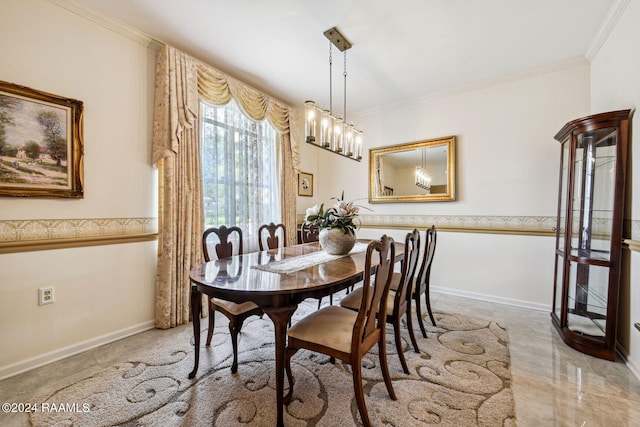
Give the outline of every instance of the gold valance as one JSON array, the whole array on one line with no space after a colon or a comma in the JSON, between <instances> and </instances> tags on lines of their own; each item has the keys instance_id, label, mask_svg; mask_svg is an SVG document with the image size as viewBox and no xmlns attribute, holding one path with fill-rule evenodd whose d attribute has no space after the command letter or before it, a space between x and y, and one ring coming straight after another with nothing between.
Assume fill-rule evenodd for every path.
<instances>
[{"instance_id":1,"label":"gold valance","mask_svg":"<svg viewBox=\"0 0 640 427\"><path fill-rule=\"evenodd\" d=\"M160 62L166 62L166 69L175 70L176 75L171 84L184 85L179 93L184 93L183 97L179 99L168 99L164 105L166 113L163 119L166 123L177 122L178 126L169 126L179 133L181 129L194 127L197 121L198 113L197 101L198 97L213 105L223 105L235 99L242 110L251 118L256 121L268 120L280 134L290 134L289 140L292 154L293 167L296 173L300 171L300 162L297 144L298 131L296 127L296 110L281 102L227 75L219 70L169 46L165 46L159 53ZM161 137L154 135L153 148L153 163L177 151L176 145L179 139L179 135L173 138L168 138L165 132ZM179 106L178 111L189 111L189 116L170 117L170 108L172 104ZM162 93L172 93L164 88L155 88Z\"/></svg>"},{"instance_id":2,"label":"gold valance","mask_svg":"<svg viewBox=\"0 0 640 427\"><path fill-rule=\"evenodd\" d=\"M290 133L290 107L257 90L250 87L226 75L213 67L199 62L197 67L198 85L198 94L207 102L214 105L223 105L229 102L232 98L236 99L240 108L251 118L256 121L268 120L279 133Z\"/></svg>"}]
</instances>

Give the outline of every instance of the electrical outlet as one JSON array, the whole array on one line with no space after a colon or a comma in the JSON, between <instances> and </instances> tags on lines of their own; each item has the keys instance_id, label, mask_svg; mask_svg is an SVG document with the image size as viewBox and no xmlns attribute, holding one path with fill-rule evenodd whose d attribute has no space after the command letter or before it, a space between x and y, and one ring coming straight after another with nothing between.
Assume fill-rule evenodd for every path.
<instances>
[{"instance_id":1,"label":"electrical outlet","mask_svg":"<svg viewBox=\"0 0 640 427\"><path fill-rule=\"evenodd\" d=\"M53 288L40 288L38 289L39 301L39 305L43 305L50 304L54 302L54 292Z\"/></svg>"}]
</instances>

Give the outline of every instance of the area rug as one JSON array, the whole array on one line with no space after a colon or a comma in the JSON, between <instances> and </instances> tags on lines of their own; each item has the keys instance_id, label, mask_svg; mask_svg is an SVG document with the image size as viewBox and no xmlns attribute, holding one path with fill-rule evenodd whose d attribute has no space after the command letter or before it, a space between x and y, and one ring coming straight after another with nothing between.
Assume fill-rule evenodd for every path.
<instances>
[{"instance_id":1,"label":"area rug","mask_svg":"<svg viewBox=\"0 0 640 427\"><path fill-rule=\"evenodd\" d=\"M222 319L218 322L211 348L201 348L200 365L197 377L191 381L187 377L193 366L193 339L145 351L94 376L35 400L41 408L44 402L58 410L32 413L30 419L33 426L275 426L275 393L273 327L267 316L250 318L243 327L239 340L239 368L237 374L231 374L232 353L227 324ZM388 361L398 400L391 400L384 385L375 348L364 358L363 372L366 403L372 424L378 426L515 426L515 413L512 393L507 330L498 323L453 313L435 312L437 327L429 327L426 340L416 331L421 353L415 353L410 343L408 331L403 329L404 352L411 374L404 374L395 350L392 328L387 331ZM355 400L350 367L312 352L300 351L291 359L295 379L294 398L285 408L284 421L286 426L345 426L361 424ZM293 319L317 309L317 301L301 304Z\"/></svg>"}]
</instances>

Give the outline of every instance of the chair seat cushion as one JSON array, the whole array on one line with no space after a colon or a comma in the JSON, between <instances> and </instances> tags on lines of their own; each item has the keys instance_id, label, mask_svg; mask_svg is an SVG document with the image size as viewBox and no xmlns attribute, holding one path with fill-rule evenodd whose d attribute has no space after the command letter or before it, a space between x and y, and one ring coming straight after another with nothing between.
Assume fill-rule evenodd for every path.
<instances>
[{"instance_id":1,"label":"chair seat cushion","mask_svg":"<svg viewBox=\"0 0 640 427\"><path fill-rule=\"evenodd\" d=\"M340 306L348 308L354 310L359 310L361 302L362 296L362 287L360 287L355 289L348 294L340 301Z\"/></svg>"},{"instance_id":2,"label":"chair seat cushion","mask_svg":"<svg viewBox=\"0 0 640 427\"><path fill-rule=\"evenodd\" d=\"M396 272L395 272L392 274L391 285L390 289L395 290L397 290L398 287L400 282L401 274L402 273Z\"/></svg>"},{"instance_id":3,"label":"chair seat cushion","mask_svg":"<svg viewBox=\"0 0 640 427\"><path fill-rule=\"evenodd\" d=\"M309 315L297 322L288 330L287 335L290 337L317 344L347 353L351 352L351 342L354 325L357 317L358 312L343 307L335 306L328 306Z\"/></svg>"},{"instance_id":4,"label":"chair seat cushion","mask_svg":"<svg viewBox=\"0 0 640 427\"><path fill-rule=\"evenodd\" d=\"M212 298L211 300L213 304L217 306L222 308L233 315L238 315L254 309L259 307L253 302L249 301L241 303L240 304L216 298Z\"/></svg>"},{"instance_id":5,"label":"chair seat cushion","mask_svg":"<svg viewBox=\"0 0 640 427\"><path fill-rule=\"evenodd\" d=\"M358 288L351 292L342 299L340 303L341 306L348 308L352 310L359 310L361 302L362 296L362 288ZM396 296L396 292L390 290L388 295L387 302L387 314L392 314L394 309L394 300Z\"/></svg>"},{"instance_id":6,"label":"chair seat cushion","mask_svg":"<svg viewBox=\"0 0 640 427\"><path fill-rule=\"evenodd\" d=\"M399 285L400 280L401 276L401 273L394 272L392 275L391 284L390 288L392 291L396 291ZM412 293L415 295L416 291L415 278L414 280L412 289Z\"/></svg>"}]
</instances>

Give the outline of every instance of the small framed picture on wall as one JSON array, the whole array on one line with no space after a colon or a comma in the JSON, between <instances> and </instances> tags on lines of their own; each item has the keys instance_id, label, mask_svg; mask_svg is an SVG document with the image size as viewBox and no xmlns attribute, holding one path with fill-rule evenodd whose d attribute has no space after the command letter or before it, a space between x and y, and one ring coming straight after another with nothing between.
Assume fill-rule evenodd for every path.
<instances>
[{"instance_id":1,"label":"small framed picture on wall","mask_svg":"<svg viewBox=\"0 0 640 427\"><path fill-rule=\"evenodd\" d=\"M301 172L298 176L298 196L313 196L313 175L308 173Z\"/></svg>"}]
</instances>

